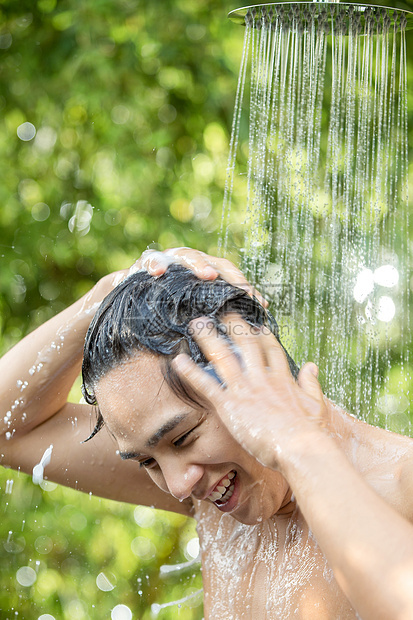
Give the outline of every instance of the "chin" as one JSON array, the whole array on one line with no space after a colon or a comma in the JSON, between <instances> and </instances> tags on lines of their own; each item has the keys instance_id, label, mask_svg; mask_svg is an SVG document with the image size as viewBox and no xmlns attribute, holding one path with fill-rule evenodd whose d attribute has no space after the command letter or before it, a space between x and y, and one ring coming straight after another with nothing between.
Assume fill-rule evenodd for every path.
<instances>
[{"instance_id":1,"label":"chin","mask_svg":"<svg viewBox=\"0 0 413 620\"><path fill-rule=\"evenodd\" d=\"M243 524L253 526L261 523L269 519L274 516L277 512L281 506L269 506L265 508L258 512L257 510L248 510L248 506L246 510L242 510L242 506L239 510L235 510L232 516L234 519Z\"/></svg>"},{"instance_id":2,"label":"chin","mask_svg":"<svg viewBox=\"0 0 413 620\"><path fill-rule=\"evenodd\" d=\"M235 516L234 514L234 519L238 521L240 523L245 525L254 526L259 524L266 520L266 518L260 516L252 517L254 516L247 517L243 517Z\"/></svg>"}]
</instances>

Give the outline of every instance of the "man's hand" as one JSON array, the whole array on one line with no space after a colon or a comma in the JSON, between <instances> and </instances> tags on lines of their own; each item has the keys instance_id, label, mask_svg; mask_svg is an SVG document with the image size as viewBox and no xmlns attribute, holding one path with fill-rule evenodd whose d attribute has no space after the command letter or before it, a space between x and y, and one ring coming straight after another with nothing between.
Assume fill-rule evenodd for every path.
<instances>
[{"instance_id":1,"label":"man's hand","mask_svg":"<svg viewBox=\"0 0 413 620\"><path fill-rule=\"evenodd\" d=\"M206 318L195 319L190 325L193 336L221 379L221 384L198 366L186 355L179 355L174 362L176 368L196 392L209 401L236 440L265 466L282 470L285 462L299 451L300 442L311 440L326 423L327 412L322 391L316 377L318 370L312 362L302 367L297 383L291 374L284 351L272 333L266 327L260 328L253 327L234 314L228 314L222 322L228 339L219 334L210 320Z\"/></svg>"},{"instance_id":2,"label":"man's hand","mask_svg":"<svg viewBox=\"0 0 413 620\"><path fill-rule=\"evenodd\" d=\"M166 270L170 264L179 264L193 271L198 278L206 280L214 280L219 276L223 278L226 282L244 290L251 296L255 296L264 307L268 307L268 303L255 288L250 285L240 270L232 263L228 259L214 257L200 251L185 247L169 249L162 252L149 249L143 252L141 256L130 269L129 273L144 269L151 275L156 276L162 275Z\"/></svg>"}]
</instances>

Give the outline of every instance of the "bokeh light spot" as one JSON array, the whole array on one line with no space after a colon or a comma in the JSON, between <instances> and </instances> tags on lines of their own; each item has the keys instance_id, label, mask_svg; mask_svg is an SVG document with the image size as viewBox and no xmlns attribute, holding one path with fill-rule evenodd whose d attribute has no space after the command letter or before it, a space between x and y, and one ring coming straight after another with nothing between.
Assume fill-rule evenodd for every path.
<instances>
[{"instance_id":1,"label":"bokeh light spot","mask_svg":"<svg viewBox=\"0 0 413 620\"><path fill-rule=\"evenodd\" d=\"M31 140L35 137L36 133L36 129L34 125L29 122L25 122L18 126L17 130L17 134L21 141L29 141Z\"/></svg>"},{"instance_id":2,"label":"bokeh light spot","mask_svg":"<svg viewBox=\"0 0 413 620\"><path fill-rule=\"evenodd\" d=\"M199 542L199 538L195 537L188 541L188 542L186 546L186 552L188 556L195 559L199 556L200 547Z\"/></svg>"},{"instance_id":3,"label":"bokeh light spot","mask_svg":"<svg viewBox=\"0 0 413 620\"><path fill-rule=\"evenodd\" d=\"M170 205L170 212L174 219L183 223L188 222L191 220L194 214L194 209L192 203L185 199L175 199Z\"/></svg>"},{"instance_id":4,"label":"bokeh light spot","mask_svg":"<svg viewBox=\"0 0 413 620\"><path fill-rule=\"evenodd\" d=\"M40 483L39 485L43 491L50 492L55 491L58 486L57 484L51 481L43 479Z\"/></svg>"},{"instance_id":5,"label":"bokeh light spot","mask_svg":"<svg viewBox=\"0 0 413 620\"><path fill-rule=\"evenodd\" d=\"M44 153L51 152L56 142L57 138L56 132L53 128L45 126L40 128L37 132L35 143L36 148L40 151Z\"/></svg>"},{"instance_id":6,"label":"bokeh light spot","mask_svg":"<svg viewBox=\"0 0 413 620\"><path fill-rule=\"evenodd\" d=\"M82 513L78 512L74 512L70 517L70 524L73 530L77 531L81 531L86 528L87 524L87 520L86 518Z\"/></svg>"},{"instance_id":7,"label":"bokeh light spot","mask_svg":"<svg viewBox=\"0 0 413 620\"><path fill-rule=\"evenodd\" d=\"M172 105L168 104L164 104L159 110L158 113L158 117L160 121L166 124L172 123L176 118L177 114L177 112L176 108Z\"/></svg>"},{"instance_id":8,"label":"bokeh light spot","mask_svg":"<svg viewBox=\"0 0 413 620\"><path fill-rule=\"evenodd\" d=\"M43 299L45 299L48 301L52 301L58 298L60 293L60 289L56 283L51 281L44 281L39 283L39 292Z\"/></svg>"},{"instance_id":9,"label":"bokeh light spot","mask_svg":"<svg viewBox=\"0 0 413 620\"><path fill-rule=\"evenodd\" d=\"M134 554L138 557L144 560L149 560L156 556L156 550L155 546L151 540L142 536L139 536L132 540L131 545L131 549Z\"/></svg>"},{"instance_id":10,"label":"bokeh light spot","mask_svg":"<svg viewBox=\"0 0 413 620\"><path fill-rule=\"evenodd\" d=\"M111 591L116 587L112 584L103 572L100 572L96 578L96 584L98 588L102 591L106 592Z\"/></svg>"},{"instance_id":11,"label":"bokeh light spot","mask_svg":"<svg viewBox=\"0 0 413 620\"><path fill-rule=\"evenodd\" d=\"M36 551L41 554L47 554L51 552L53 548L53 542L50 537L46 536L39 536L36 540L34 544Z\"/></svg>"},{"instance_id":12,"label":"bokeh light spot","mask_svg":"<svg viewBox=\"0 0 413 620\"><path fill-rule=\"evenodd\" d=\"M390 322L393 318L395 314L396 310L394 302L392 298L388 296L383 296L379 298L378 305L377 317L380 321L385 322Z\"/></svg>"},{"instance_id":13,"label":"bokeh light spot","mask_svg":"<svg viewBox=\"0 0 413 620\"><path fill-rule=\"evenodd\" d=\"M120 604L115 606L112 610L111 615L111 620L131 620L132 618L132 613L129 607L123 604Z\"/></svg>"},{"instance_id":14,"label":"bokeh light spot","mask_svg":"<svg viewBox=\"0 0 413 620\"><path fill-rule=\"evenodd\" d=\"M11 33L7 32L4 32L0 37L0 49L8 49L12 44L12 37Z\"/></svg>"},{"instance_id":15,"label":"bokeh light spot","mask_svg":"<svg viewBox=\"0 0 413 620\"><path fill-rule=\"evenodd\" d=\"M47 220L50 214L50 209L48 205L46 203L42 202L38 202L33 206L31 210L31 214L34 220L37 221L41 222Z\"/></svg>"},{"instance_id":16,"label":"bokeh light spot","mask_svg":"<svg viewBox=\"0 0 413 620\"><path fill-rule=\"evenodd\" d=\"M357 276L356 283L353 292L354 299L359 303L363 303L369 294L373 291L374 285L374 281L373 272L369 269L363 269Z\"/></svg>"},{"instance_id":17,"label":"bokeh light spot","mask_svg":"<svg viewBox=\"0 0 413 620\"><path fill-rule=\"evenodd\" d=\"M155 520L154 510L148 507L142 506L137 506L134 511L134 519L137 524L141 527L146 528L150 528L153 524Z\"/></svg>"},{"instance_id":18,"label":"bokeh light spot","mask_svg":"<svg viewBox=\"0 0 413 620\"><path fill-rule=\"evenodd\" d=\"M119 125L126 124L130 117L130 112L128 108L126 106L122 105L117 105L112 109L111 113L111 117L114 123Z\"/></svg>"},{"instance_id":19,"label":"bokeh light spot","mask_svg":"<svg viewBox=\"0 0 413 620\"><path fill-rule=\"evenodd\" d=\"M193 41L198 41L202 39L205 35L206 33L206 27L201 24L191 24L186 27L186 33L188 38Z\"/></svg>"},{"instance_id":20,"label":"bokeh light spot","mask_svg":"<svg viewBox=\"0 0 413 620\"><path fill-rule=\"evenodd\" d=\"M17 570L16 574L16 578L19 584L25 587L29 587L33 585L37 578L36 572L31 567L27 566L23 566Z\"/></svg>"},{"instance_id":21,"label":"bokeh light spot","mask_svg":"<svg viewBox=\"0 0 413 620\"><path fill-rule=\"evenodd\" d=\"M395 267L391 265L382 265L374 271L374 281L381 286L389 288L396 286L399 280L399 273Z\"/></svg>"}]
</instances>

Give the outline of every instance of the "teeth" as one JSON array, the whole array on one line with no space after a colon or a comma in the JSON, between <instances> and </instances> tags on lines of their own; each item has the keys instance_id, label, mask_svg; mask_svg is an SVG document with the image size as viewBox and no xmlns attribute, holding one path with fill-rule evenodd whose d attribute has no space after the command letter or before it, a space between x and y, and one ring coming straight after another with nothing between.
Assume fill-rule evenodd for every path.
<instances>
[{"instance_id":1,"label":"teeth","mask_svg":"<svg viewBox=\"0 0 413 620\"><path fill-rule=\"evenodd\" d=\"M213 502L218 502L225 503L229 500L232 495L234 491L234 484L230 481L235 477L236 473L231 471L220 483L216 488L216 490L211 493L208 499Z\"/></svg>"},{"instance_id":2,"label":"teeth","mask_svg":"<svg viewBox=\"0 0 413 620\"><path fill-rule=\"evenodd\" d=\"M234 490L234 485L231 485L227 491L220 499L219 499L215 501L219 501L221 503L225 503L232 497Z\"/></svg>"},{"instance_id":3,"label":"teeth","mask_svg":"<svg viewBox=\"0 0 413 620\"><path fill-rule=\"evenodd\" d=\"M213 503L222 497L222 493L217 492L213 492L209 497L209 498Z\"/></svg>"}]
</instances>

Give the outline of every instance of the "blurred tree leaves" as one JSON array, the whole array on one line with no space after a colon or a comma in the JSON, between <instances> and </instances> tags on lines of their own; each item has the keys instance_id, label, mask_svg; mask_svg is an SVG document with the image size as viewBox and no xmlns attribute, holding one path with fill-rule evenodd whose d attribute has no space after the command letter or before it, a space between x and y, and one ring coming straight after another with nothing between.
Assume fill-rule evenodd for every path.
<instances>
[{"instance_id":1,"label":"blurred tree leaves","mask_svg":"<svg viewBox=\"0 0 413 620\"><path fill-rule=\"evenodd\" d=\"M45 0L36 2L1 3L0 60L0 158L2 169L0 188L2 237L1 244L2 271L1 288L3 350L36 324L63 308L106 272L129 265L150 243L164 247L184 244L215 251L225 177L226 153L238 65L242 46L242 31L226 21L227 8L219 1L173 2L86 1L80 5L68 0L57 3ZM220 42L226 41L227 54Z\"/></svg>"},{"instance_id":2,"label":"blurred tree leaves","mask_svg":"<svg viewBox=\"0 0 413 620\"><path fill-rule=\"evenodd\" d=\"M1 618L36 619L43 614L50 614L47 619L79 620L109 618L115 605L125 605L133 612L133 618L151 619L151 605L160 605L189 596L203 587L198 563L164 576L160 570L161 565L171 565L192 560L190 541L196 537L194 522L183 516L143 507L135 507L88 496L49 482L42 482L42 489L34 485L29 477L3 469L1 479L3 517L0 524L0 575L2 586L0 594ZM203 616L200 596L189 599L188 605L167 607L159 613L160 618L196 620Z\"/></svg>"}]
</instances>

